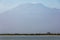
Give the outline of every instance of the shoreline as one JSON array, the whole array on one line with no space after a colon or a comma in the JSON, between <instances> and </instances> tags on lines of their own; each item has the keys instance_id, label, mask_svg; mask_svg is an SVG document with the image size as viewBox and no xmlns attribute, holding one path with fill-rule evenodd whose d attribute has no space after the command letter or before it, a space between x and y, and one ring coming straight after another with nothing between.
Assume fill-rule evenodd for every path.
<instances>
[{"instance_id":1,"label":"shoreline","mask_svg":"<svg viewBox=\"0 0 60 40\"><path fill-rule=\"evenodd\" d=\"M60 35L0 35L1 36L60 36Z\"/></svg>"}]
</instances>

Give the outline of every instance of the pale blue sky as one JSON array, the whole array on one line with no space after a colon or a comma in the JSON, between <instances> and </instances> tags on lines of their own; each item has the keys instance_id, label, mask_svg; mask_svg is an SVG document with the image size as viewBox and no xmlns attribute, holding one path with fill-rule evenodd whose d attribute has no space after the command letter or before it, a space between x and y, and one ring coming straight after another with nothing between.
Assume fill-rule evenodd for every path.
<instances>
[{"instance_id":1,"label":"pale blue sky","mask_svg":"<svg viewBox=\"0 0 60 40\"><path fill-rule=\"evenodd\" d=\"M60 0L0 0L0 13L6 11L15 7L23 3L41 3L48 7L55 8L56 8L60 9Z\"/></svg>"}]
</instances>

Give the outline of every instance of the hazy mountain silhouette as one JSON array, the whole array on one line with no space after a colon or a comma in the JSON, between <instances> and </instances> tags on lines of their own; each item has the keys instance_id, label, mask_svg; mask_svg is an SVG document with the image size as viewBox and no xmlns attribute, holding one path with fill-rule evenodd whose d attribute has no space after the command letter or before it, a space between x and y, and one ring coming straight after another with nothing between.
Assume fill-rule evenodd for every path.
<instances>
[{"instance_id":1,"label":"hazy mountain silhouette","mask_svg":"<svg viewBox=\"0 0 60 40\"><path fill-rule=\"evenodd\" d=\"M23 4L17 7L7 11L8 12L2 13L6 15L14 14L12 15L16 14L20 14L18 15L22 14L26 15L24 14L33 15L47 14L57 14L58 13L59 14L60 13L60 9L57 9L45 7L43 4L36 3L38 4Z\"/></svg>"},{"instance_id":2,"label":"hazy mountain silhouette","mask_svg":"<svg viewBox=\"0 0 60 40\"><path fill-rule=\"evenodd\" d=\"M60 23L60 9L50 8L44 6L44 5L38 3L38 4L24 4L10 10L9 10L4 13L0 15L0 26L1 26L1 29L0 30L3 30L2 32L21 32L22 31L22 32L47 32L47 31L56 32L56 30L57 30L57 32L59 32L58 30L59 30L60 27L59 26L60 26L59 22ZM56 28L58 28L58 30ZM54 31L51 30L54 30ZM52 28L52 29L51 29ZM4 29L4 30L3 29Z\"/></svg>"}]
</instances>

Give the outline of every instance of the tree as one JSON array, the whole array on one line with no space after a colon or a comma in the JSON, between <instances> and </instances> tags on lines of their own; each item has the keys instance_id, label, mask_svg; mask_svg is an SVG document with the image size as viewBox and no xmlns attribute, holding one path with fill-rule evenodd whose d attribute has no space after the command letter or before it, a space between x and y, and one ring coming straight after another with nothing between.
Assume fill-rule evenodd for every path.
<instances>
[{"instance_id":1,"label":"tree","mask_svg":"<svg viewBox=\"0 0 60 40\"><path fill-rule=\"evenodd\" d=\"M47 32L47 34L52 34L49 32Z\"/></svg>"}]
</instances>

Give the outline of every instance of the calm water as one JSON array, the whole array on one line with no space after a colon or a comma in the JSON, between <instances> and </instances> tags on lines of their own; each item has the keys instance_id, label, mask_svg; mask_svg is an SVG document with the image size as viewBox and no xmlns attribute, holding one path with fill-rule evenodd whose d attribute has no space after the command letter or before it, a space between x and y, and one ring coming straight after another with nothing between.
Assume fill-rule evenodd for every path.
<instances>
[{"instance_id":1,"label":"calm water","mask_svg":"<svg viewBox=\"0 0 60 40\"><path fill-rule=\"evenodd\" d=\"M60 36L0 36L0 40L60 40Z\"/></svg>"}]
</instances>

